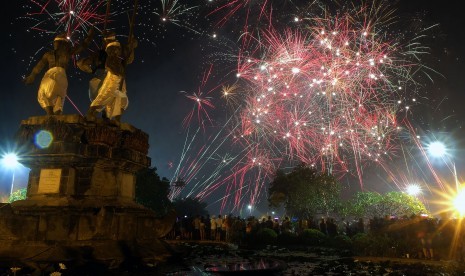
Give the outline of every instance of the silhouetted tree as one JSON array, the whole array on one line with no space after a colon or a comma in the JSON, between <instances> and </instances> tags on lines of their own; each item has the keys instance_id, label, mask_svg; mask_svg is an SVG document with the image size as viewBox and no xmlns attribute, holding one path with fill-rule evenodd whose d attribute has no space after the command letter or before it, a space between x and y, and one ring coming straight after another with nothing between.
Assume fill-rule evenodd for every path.
<instances>
[{"instance_id":1,"label":"silhouetted tree","mask_svg":"<svg viewBox=\"0 0 465 276\"><path fill-rule=\"evenodd\" d=\"M290 173L285 174L282 170L278 170L274 179L270 184L268 192L269 195L268 200L271 207L279 207L283 204L287 213L294 216L303 217L312 217L318 214L328 214L335 211L341 205L340 196L340 192L341 188L337 180L330 174L319 172L314 168L301 164L293 169Z\"/></svg>"},{"instance_id":2,"label":"silhouetted tree","mask_svg":"<svg viewBox=\"0 0 465 276\"><path fill-rule=\"evenodd\" d=\"M168 210L173 208L173 204L171 202L168 197L170 186L169 180L165 178L160 179L160 176L157 174L155 166L151 168L147 168L142 170L137 173L135 197L136 202L156 212L161 215L167 214Z\"/></svg>"}]
</instances>

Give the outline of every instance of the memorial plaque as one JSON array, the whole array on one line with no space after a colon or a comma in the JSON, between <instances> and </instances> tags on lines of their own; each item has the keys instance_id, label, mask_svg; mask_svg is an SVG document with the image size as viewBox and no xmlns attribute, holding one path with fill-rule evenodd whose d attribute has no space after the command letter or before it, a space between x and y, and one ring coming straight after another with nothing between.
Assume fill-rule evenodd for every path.
<instances>
[{"instance_id":1,"label":"memorial plaque","mask_svg":"<svg viewBox=\"0 0 465 276\"><path fill-rule=\"evenodd\" d=\"M129 174L123 173L121 179L122 177L121 190L121 196L133 198L134 196L134 176L131 174Z\"/></svg>"},{"instance_id":2,"label":"memorial plaque","mask_svg":"<svg viewBox=\"0 0 465 276\"><path fill-rule=\"evenodd\" d=\"M61 175L62 170L60 169L41 169L39 182L38 193L58 193L59 191Z\"/></svg>"}]
</instances>

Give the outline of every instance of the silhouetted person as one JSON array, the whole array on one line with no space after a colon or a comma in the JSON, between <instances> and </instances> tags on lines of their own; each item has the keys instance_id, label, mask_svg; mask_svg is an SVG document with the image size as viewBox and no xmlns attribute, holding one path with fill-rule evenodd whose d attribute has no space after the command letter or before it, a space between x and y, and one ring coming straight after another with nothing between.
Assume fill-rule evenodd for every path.
<instances>
[{"instance_id":1,"label":"silhouetted person","mask_svg":"<svg viewBox=\"0 0 465 276\"><path fill-rule=\"evenodd\" d=\"M319 225L319 229L322 233L326 235L327 233L327 225L324 218L321 218Z\"/></svg>"}]
</instances>

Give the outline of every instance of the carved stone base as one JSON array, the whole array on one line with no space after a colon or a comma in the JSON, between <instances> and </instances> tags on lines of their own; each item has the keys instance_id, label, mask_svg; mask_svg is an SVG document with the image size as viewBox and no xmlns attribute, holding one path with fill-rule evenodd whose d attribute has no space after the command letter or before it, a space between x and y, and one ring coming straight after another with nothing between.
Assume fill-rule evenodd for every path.
<instances>
[{"instance_id":1,"label":"carved stone base","mask_svg":"<svg viewBox=\"0 0 465 276\"><path fill-rule=\"evenodd\" d=\"M142 208L118 207L109 206L99 207L28 207L5 204L0 207L0 260L4 262L10 260L20 260L30 265L47 262L53 262L72 263L78 261L96 261L114 265L124 262L128 258L148 263L163 261L169 254L159 237L166 234L173 222L173 215L158 219L152 211Z\"/></svg>"},{"instance_id":2,"label":"carved stone base","mask_svg":"<svg viewBox=\"0 0 465 276\"><path fill-rule=\"evenodd\" d=\"M44 116L32 117L22 122L17 135L17 141L21 152L21 163L30 168L30 172L27 195L29 201L48 206L66 204L74 199L83 199L112 201L130 205L134 200L135 184L135 175L137 171L150 166L150 158L146 156L148 151L148 135L141 131L127 124L116 127L102 120L91 123L87 122L80 115L61 115L59 116Z\"/></svg>"},{"instance_id":3,"label":"carved stone base","mask_svg":"<svg viewBox=\"0 0 465 276\"><path fill-rule=\"evenodd\" d=\"M155 261L168 253L159 238L165 235L174 224L175 214L162 217L134 202L136 174L139 170L150 166L150 158L146 157L148 150L148 134L124 123L117 127L102 120L88 122L78 115L61 115L32 117L22 122L17 135L17 142L21 151L20 162L31 169L28 182L27 199L0 206L0 260L13 259L35 263L46 262L68 262L72 259L89 259L116 264L123 262L128 258Z\"/></svg>"}]
</instances>

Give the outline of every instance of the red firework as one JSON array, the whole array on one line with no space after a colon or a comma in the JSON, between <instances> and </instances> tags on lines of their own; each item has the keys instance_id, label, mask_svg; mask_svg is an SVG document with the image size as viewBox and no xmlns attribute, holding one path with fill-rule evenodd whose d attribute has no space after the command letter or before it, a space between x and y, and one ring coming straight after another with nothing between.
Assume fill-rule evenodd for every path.
<instances>
[{"instance_id":1,"label":"red firework","mask_svg":"<svg viewBox=\"0 0 465 276\"><path fill-rule=\"evenodd\" d=\"M105 11L104 6L106 2L105 0L31 0L31 2L39 9L27 12L27 16L36 19L35 24L30 28L38 31L55 33L60 32L66 32L70 38L75 33L93 26L103 23L105 19Z\"/></svg>"}]
</instances>

